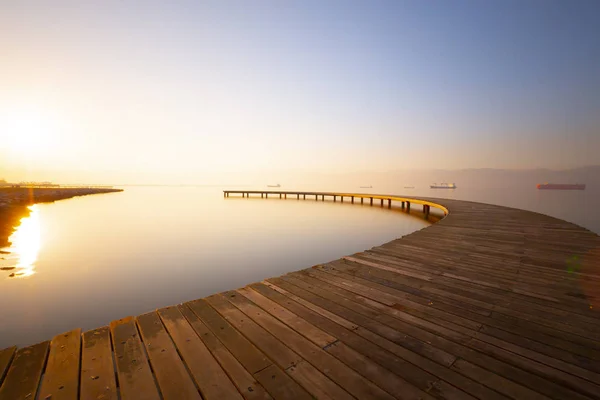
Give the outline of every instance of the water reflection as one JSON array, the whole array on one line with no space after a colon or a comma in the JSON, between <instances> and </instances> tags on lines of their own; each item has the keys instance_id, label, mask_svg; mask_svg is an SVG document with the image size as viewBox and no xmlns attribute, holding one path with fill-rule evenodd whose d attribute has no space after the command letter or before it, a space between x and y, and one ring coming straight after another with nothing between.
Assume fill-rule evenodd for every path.
<instances>
[{"instance_id":1,"label":"water reflection","mask_svg":"<svg viewBox=\"0 0 600 400\"><path fill-rule=\"evenodd\" d=\"M15 277L22 278L32 276L35 272L35 264L41 244L39 209L37 205L29 206L30 211L30 215L21 219L20 224L8 240L13 244L8 250L14 258L18 260L15 266L14 272L10 274L10 277Z\"/></svg>"}]
</instances>

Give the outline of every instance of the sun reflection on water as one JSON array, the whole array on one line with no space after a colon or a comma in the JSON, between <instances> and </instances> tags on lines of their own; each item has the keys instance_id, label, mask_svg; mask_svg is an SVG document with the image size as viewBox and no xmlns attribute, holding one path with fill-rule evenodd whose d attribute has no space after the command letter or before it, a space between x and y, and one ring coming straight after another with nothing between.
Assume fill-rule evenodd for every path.
<instances>
[{"instance_id":1,"label":"sun reflection on water","mask_svg":"<svg viewBox=\"0 0 600 400\"><path fill-rule=\"evenodd\" d=\"M39 212L37 205L28 207L31 211L30 215L21 219L20 224L9 239L12 244L9 250L18 260L16 267L12 276L22 278L32 276L35 272L35 264L41 244L41 234Z\"/></svg>"}]
</instances>

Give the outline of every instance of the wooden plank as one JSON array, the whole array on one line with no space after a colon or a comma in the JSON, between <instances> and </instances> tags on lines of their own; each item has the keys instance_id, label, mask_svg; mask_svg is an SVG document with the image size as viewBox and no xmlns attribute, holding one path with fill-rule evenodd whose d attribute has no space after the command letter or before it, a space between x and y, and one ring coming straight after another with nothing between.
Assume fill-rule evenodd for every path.
<instances>
[{"instance_id":1,"label":"wooden plank","mask_svg":"<svg viewBox=\"0 0 600 400\"><path fill-rule=\"evenodd\" d=\"M544 331L557 336L562 337L585 346L589 346L594 344L590 340L564 331L559 332L554 330L547 324L539 324L529 322L530 319L538 321L540 319L534 316L529 317L524 314L509 310L503 307L495 306L490 306L490 308L509 314L516 315L522 325L526 325L536 330ZM389 293L399 293L393 289L401 289L406 290L403 285L398 285L395 281L379 279L376 274L363 273L359 275L361 278L342 275L348 278L357 280L367 285ZM460 315L470 315L462 310L453 310L447 307L441 307L438 301L432 302L433 307L441 308L457 316L457 323ZM487 319L484 321L477 317L469 316L470 319L493 325L495 323ZM592 355L597 353L596 349L587 347L587 352ZM494 311L494 318L499 318L499 314ZM335 271L328 270L325 272L337 274ZM374 282L373 284L367 282L366 280ZM431 296L435 300L440 298ZM585 351L581 354L586 355ZM550 321L550 325L554 324ZM436 289L429 289L434 291Z\"/></svg>"},{"instance_id":2,"label":"wooden plank","mask_svg":"<svg viewBox=\"0 0 600 400\"><path fill-rule=\"evenodd\" d=\"M435 393L435 397L452 398L474 398L466 393L481 398L498 398L497 394L480 384L464 377L439 364L403 347L401 342L397 344L369 329L359 326L354 332L375 344L387 350L429 373L436 376L451 384L447 385L440 381L431 383L427 393ZM356 315L349 309L339 308L337 304L312 293L313 288L302 281L286 275L285 279L277 278L269 279L268 281L295 294L331 310L335 309L337 313L352 321ZM458 391L452 387L459 388L464 392ZM297 290L302 288L306 290Z\"/></svg>"},{"instance_id":3,"label":"wooden plank","mask_svg":"<svg viewBox=\"0 0 600 400\"><path fill-rule=\"evenodd\" d=\"M29 347L18 349L15 354L4 381L0 389L0 400L30 400L35 399L43 369L45 365L50 342L46 341Z\"/></svg>"},{"instance_id":4,"label":"wooden plank","mask_svg":"<svg viewBox=\"0 0 600 400\"><path fill-rule=\"evenodd\" d=\"M434 345L438 348L489 369L493 366L496 373L501 373L508 378L521 384L534 384L537 391L547 390L550 394L549 387L554 386L553 391L562 391L573 398L577 395L570 390L577 391L588 395L596 390L596 386L585 381L552 368L546 367L542 364L519 356L511 356L512 354L482 342L473 340L458 334L450 330L443 329L434 325L430 325L435 331L435 335L428 332L414 333L414 335ZM378 319L390 326L400 329L406 329L389 319L382 316ZM520 370L509 365L510 364L552 380L536 379L530 374L526 375ZM560 381L572 390L564 389L551 381ZM475 352L467 346L476 349L482 353ZM594 376L590 372L586 377Z\"/></svg>"},{"instance_id":5,"label":"wooden plank","mask_svg":"<svg viewBox=\"0 0 600 400\"><path fill-rule=\"evenodd\" d=\"M118 399L115 376L114 362L111 345L110 330L108 325L94 330L88 331L83 334L81 369L81 384L80 395L81 399L91 399L114 400Z\"/></svg>"},{"instance_id":6,"label":"wooden plank","mask_svg":"<svg viewBox=\"0 0 600 400\"><path fill-rule=\"evenodd\" d=\"M237 290L237 292L266 311L273 316L320 347L323 348L337 341L338 339L317 328L283 307L263 296L250 288L246 287Z\"/></svg>"},{"instance_id":7,"label":"wooden plank","mask_svg":"<svg viewBox=\"0 0 600 400\"><path fill-rule=\"evenodd\" d=\"M178 351L190 372L204 399L219 399L223 398L234 399L242 399L242 397L227 375L188 322L181 313L177 307L168 307L158 310L158 313L177 348Z\"/></svg>"},{"instance_id":8,"label":"wooden plank","mask_svg":"<svg viewBox=\"0 0 600 400\"><path fill-rule=\"evenodd\" d=\"M599 361L584 357L548 344L532 340L522 335L518 335L504 330L489 326L482 326L480 331L481 333L501 339L506 342L518 344L520 346L554 358L562 360L566 362L597 373L600 373L600 363Z\"/></svg>"},{"instance_id":9,"label":"wooden plank","mask_svg":"<svg viewBox=\"0 0 600 400\"><path fill-rule=\"evenodd\" d=\"M365 271L359 270L355 270L350 267L348 269L342 268L342 272L365 279L364 284L367 285L371 282L380 284L376 288L383 293L391 294L395 303L391 306L406 310L413 315L423 318L434 318L438 321L442 320L451 322L455 324L461 325L467 328L477 330L481 328L481 324L461 316L462 309L486 316L490 315L491 311L478 308L474 308L457 300L445 298L427 291L426 292L427 285L410 280L394 277L387 273L383 277L379 274L370 270ZM336 263L336 269L339 264Z\"/></svg>"},{"instance_id":10,"label":"wooden plank","mask_svg":"<svg viewBox=\"0 0 600 400\"><path fill-rule=\"evenodd\" d=\"M283 343L280 338L275 336L254 321L246 314L237 309L234 305L227 301L224 295L213 295L208 298L209 303L251 341L272 359L305 389L315 397L336 398L350 398L352 397L320 371L308 363L304 364L301 368L290 369L304 361L303 357ZM292 362L288 361L291 356ZM314 351L319 349L313 347Z\"/></svg>"},{"instance_id":11,"label":"wooden plank","mask_svg":"<svg viewBox=\"0 0 600 400\"><path fill-rule=\"evenodd\" d=\"M375 310L361 304L341 295L336 287L302 274L293 274L283 277L284 280L303 288L333 302L328 304L327 308L346 318L360 326L364 327L383 337L408 349L424 356L443 365L449 366L457 359L454 355L433 346L428 342L400 331L377 320L381 314Z\"/></svg>"},{"instance_id":12,"label":"wooden plank","mask_svg":"<svg viewBox=\"0 0 600 400\"><path fill-rule=\"evenodd\" d=\"M110 328L116 362L116 366L118 378L120 395L122 400L159 400L161 397L142 344L133 317L128 317L111 322Z\"/></svg>"},{"instance_id":13,"label":"wooden plank","mask_svg":"<svg viewBox=\"0 0 600 400\"><path fill-rule=\"evenodd\" d=\"M257 380L267 389L274 399L312 399L313 397L297 383L298 377L295 377L296 380L293 379L286 373L273 364L254 374Z\"/></svg>"},{"instance_id":14,"label":"wooden plank","mask_svg":"<svg viewBox=\"0 0 600 400\"><path fill-rule=\"evenodd\" d=\"M514 352L521 354L528 354L529 358L546 363L562 370L592 381L600 380L600 376L583 369L562 362L528 350L522 347L518 347L504 341L500 341L483 334L464 329L461 327L453 327L449 324L443 324L453 329L475 337L476 336L483 340ZM401 317L406 320L406 317L394 312L394 313L384 307L377 307L384 312L392 314L397 317ZM581 360L576 360L575 364L578 364L588 369L593 362L589 361L578 362ZM411 321L423 326L426 326L416 320ZM373 303L372 306L378 306L378 303ZM574 360L571 358L566 358L570 361ZM368 275L361 275L368 278ZM376 283L373 287L377 287ZM435 331L435 329L429 329Z\"/></svg>"},{"instance_id":15,"label":"wooden plank","mask_svg":"<svg viewBox=\"0 0 600 400\"><path fill-rule=\"evenodd\" d=\"M42 399L50 398L54 400L66 400L77 399L79 395L79 382L80 366L81 344L81 329L76 329L69 332L57 335L52 339L44 376L42 380L39 397Z\"/></svg>"},{"instance_id":16,"label":"wooden plank","mask_svg":"<svg viewBox=\"0 0 600 400\"><path fill-rule=\"evenodd\" d=\"M0 350L0 386L1 386L11 363L15 354L16 350L16 345L8 348Z\"/></svg>"},{"instance_id":17,"label":"wooden plank","mask_svg":"<svg viewBox=\"0 0 600 400\"><path fill-rule=\"evenodd\" d=\"M249 288L237 289L237 292L263 309L314 343L371 382L375 383L379 387L393 395L398 392L397 388L390 388L388 384L390 380L399 380L396 376L353 349L347 346L341 341L318 328L277 303L269 299L258 292ZM329 339L324 341L320 338L325 334Z\"/></svg>"},{"instance_id":18,"label":"wooden plank","mask_svg":"<svg viewBox=\"0 0 600 400\"><path fill-rule=\"evenodd\" d=\"M364 304L377 310L367 311L365 315L372 314L372 311L379 313L373 318L399 331L412 336L424 342L436 346L439 350L441 347L435 344L440 341L437 335L441 334L460 343L469 339L462 331L472 335L477 333L465 329L459 326L454 326L449 323L443 325L448 325L452 329L448 329L439 324L432 323L395 309L386 306L375 301L370 301L366 298L362 304ZM344 290L339 290L335 293L348 298L348 300L353 300L357 298ZM351 282L346 282L341 287L351 290Z\"/></svg>"},{"instance_id":19,"label":"wooden plank","mask_svg":"<svg viewBox=\"0 0 600 400\"><path fill-rule=\"evenodd\" d=\"M272 361L267 358L257 347L250 342L228 322L214 309L208 303L205 299L188 302L186 304L201 320L211 331L227 348L251 374L258 372L271 365Z\"/></svg>"},{"instance_id":20,"label":"wooden plank","mask_svg":"<svg viewBox=\"0 0 600 400\"><path fill-rule=\"evenodd\" d=\"M530 399L545 400L549 398L537 392L520 385L518 385L513 382L495 374L491 374L486 370L473 364L461 359L459 359L453 364L451 368L472 379L482 383L487 386L494 388L502 394L513 399Z\"/></svg>"},{"instance_id":21,"label":"wooden plank","mask_svg":"<svg viewBox=\"0 0 600 400\"><path fill-rule=\"evenodd\" d=\"M493 364L487 361L493 358L498 366L503 365L501 370L506 371L505 365L509 364L520 368L530 373L548 379L546 380L539 380L539 386L535 385L534 389L549 396L555 395L547 388L554 386L553 390L560 390L567 389L562 392L568 394L569 398L575 398L575 391L586 396L597 396L600 392L600 385L591 382L563 372L552 367L527 358L523 356L497 347L482 341L473 339L469 342L469 346L486 354L486 359L480 361L480 366L488 368L493 368ZM515 381L521 378L521 374L513 372L507 377ZM529 377L523 377L522 384L533 384L533 380ZM512 367L512 371L519 371ZM470 358L465 357L465 359L470 360Z\"/></svg>"},{"instance_id":22,"label":"wooden plank","mask_svg":"<svg viewBox=\"0 0 600 400\"><path fill-rule=\"evenodd\" d=\"M505 341L480 332L474 336L480 340L493 345L509 352L515 353L527 358L533 360L551 367L554 369L566 372L580 378L585 379L591 382L600 382L600 374L593 372L586 368L583 368L531 350ZM598 387L599 393L600 391L600 387Z\"/></svg>"},{"instance_id":23,"label":"wooden plank","mask_svg":"<svg viewBox=\"0 0 600 400\"><path fill-rule=\"evenodd\" d=\"M282 294L288 297L301 304L305 307L325 317L350 330L356 329L359 325L354 324L347 320L342 318L331 312L289 292L284 289L273 284L267 281L260 282L261 283Z\"/></svg>"},{"instance_id":24,"label":"wooden plank","mask_svg":"<svg viewBox=\"0 0 600 400\"><path fill-rule=\"evenodd\" d=\"M377 369L382 377L371 380L394 396L398 397L415 399L420 398L428 398L424 391L430 389L430 382L435 381L435 377L397 357L354 333L353 329L349 329L313 311L295 300L296 296L272 284L251 284L253 289L290 310L301 317L327 332L339 338L339 340L396 375L391 376ZM335 346L329 346L325 350L331 352ZM366 361L364 365L370 365ZM422 391L416 388L421 387Z\"/></svg>"},{"instance_id":25,"label":"wooden plank","mask_svg":"<svg viewBox=\"0 0 600 400\"><path fill-rule=\"evenodd\" d=\"M384 265L380 263L376 263L367 261L357 258L347 256L343 259L350 261L363 264L371 267L393 272L396 273L427 281L430 281L432 278L429 276L409 271L402 270Z\"/></svg>"},{"instance_id":26,"label":"wooden plank","mask_svg":"<svg viewBox=\"0 0 600 400\"><path fill-rule=\"evenodd\" d=\"M481 332L466 329L462 327L444 323L443 326L489 343L506 350L523 355L533 360L546 364L555 368L593 382L600 382L600 375L596 372L592 372L600 369L600 365L595 361L578 357L543 344L512 335L511 334L490 328L494 332L504 338L511 338L514 343L504 340L499 339ZM431 323L410 318L407 314L394 310L390 310L376 302L372 304L385 313L390 314L400 319L411 322L432 332L438 333L449 338L457 339L461 341L460 337ZM531 347L536 348L536 351L530 351ZM481 330L488 329L488 327L483 326ZM543 354L547 352L550 356Z\"/></svg>"},{"instance_id":27,"label":"wooden plank","mask_svg":"<svg viewBox=\"0 0 600 400\"><path fill-rule=\"evenodd\" d=\"M148 355L148 358L161 392L164 399L202 399L197 388L164 326L156 312L151 312L138 316L136 319L139 330Z\"/></svg>"},{"instance_id":28,"label":"wooden plank","mask_svg":"<svg viewBox=\"0 0 600 400\"><path fill-rule=\"evenodd\" d=\"M471 285L468 291L459 291L465 295L470 295L480 300L488 302L493 305L498 305L520 311L536 314L556 315L568 323L594 325L598 323L598 319L562 310L555 307L555 305L547 306L536 300L530 301L520 298L517 300L512 294L504 292L480 291L476 290ZM382 263L399 269L422 268L426 270L436 269L436 267L430 265L426 266L419 266L405 264L398 258L385 256L373 253L360 253L355 255L355 258L370 260ZM456 289L464 286L454 284L452 291L456 293ZM395 279L401 283L410 283L410 280L405 280ZM460 264L456 264L455 269L461 268ZM433 285L443 290L444 286ZM522 276L521 271L519 271L519 280ZM551 279L558 279L557 275ZM446 284L448 282L441 281L439 282ZM564 275L559 277L564 280ZM476 292L477 296L473 296Z\"/></svg>"},{"instance_id":29,"label":"wooden plank","mask_svg":"<svg viewBox=\"0 0 600 400\"><path fill-rule=\"evenodd\" d=\"M445 262L436 257L431 257L440 249L429 247L426 260L427 267L422 266L420 262L401 263L402 268L415 269L419 271L428 271L438 273L446 271L466 271L493 276L504 277L514 281L534 283L544 285L550 283L555 287L569 288L571 280L565 280L565 271L550 270L531 265L524 265L521 261L507 262L505 255L495 256L487 256L480 253L468 253L456 251L457 246L454 242L451 248L444 248L445 253L455 252L455 259ZM402 253L401 259L398 253L387 254L368 252L355 256L362 259L366 253L370 257L386 257L388 262L391 257L395 264L405 258L410 258L411 254ZM428 249L429 242L417 241L419 248ZM579 275L571 273L569 277L578 277ZM497 268L498 263L502 263L502 268ZM440 239L436 238L434 242L439 243ZM467 247L472 248L472 242ZM585 277L590 280L596 278ZM555 303L555 299L550 299ZM461 262L457 263L458 258Z\"/></svg>"},{"instance_id":30,"label":"wooden plank","mask_svg":"<svg viewBox=\"0 0 600 400\"><path fill-rule=\"evenodd\" d=\"M515 327L523 328L530 331L543 333L543 335L550 336L559 340L569 342L581 348L585 349L583 355L592 357L595 359L600 359L600 351L594 343L594 341L568 332L563 330L556 330L551 327L531 322L525 319L507 315L503 313L494 311L490 316L490 318L499 322L502 321L501 326L514 328Z\"/></svg>"},{"instance_id":31,"label":"wooden plank","mask_svg":"<svg viewBox=\"0 0 600 400\"><path fill-rule=\"evenodd\" d=\"M404 380L380 365L341 341L337 341L326 348L326 351L331 354L370 381L394 397L399 398L407 398L409 397L423 399L432 397L415 388Z\"/></svg>"},{"instance_id":32,"label":"wooden plank","mask_svg":"<svg viewBox=\"0 0 600 400\"><path fill-rule=\"evenodd\" d=\"M273 398L278 399L292 398L296 399L309 399L313 397L287 374L275 365L252 343L238 331L222 316L203 299L185 303L201 320L219 340L268 392ZM207 335L201 334L203 340L211 337Z\"/></svg>"},{"instance_id":33,"label":"wooden plank","mask_svg":"<svg viewBox=\"0 0 600 400\"><path fill-rule=\"evenodd\" d=\"M330 380L320 371L305 360L302 360L297 364L288 368L286 372L311 393L311 395L318 399L329 399L333 400L340 399L351 399L355 398L345 391Z\"/></svg>"},{"instance_id":34,"label":"wooden plank","mask_svg":"<svg viewBox=\"0 0 600 400\"><path fill-rule=\"evenodd\" d=\"M203 322L186 305L178 305L179 310L186 319L203 342L231 379L244 398L250 400L267 399L271 398L260 383L246 370L234 356L217 338Z\"/></svg>"},{"instance_id":35,"label":"wooden plank","mask_svg":"<svg viewBox=\"0 0 600 400\"><path fill-rule=\"evenodd\" d=\"M450 275L457 275L448 278L456 281L458 276L457 272L464 277L463 282L469 282L477 285L482 283L480 276L489 277L499 272L482 274L472 273L467 266L471 269L481 269L480 265L473 264L469 261L476 255L470 253L468 258L464 258L465 254L455 256L455 258L442 258L440 254L435 251L424 251L416 247L408 246L411 252L404 252L400 253L394 250L397 246L390 248L385 247L385 255L392 255L408 259L417 260L422 263L432 264L445 267L453 271ZM550 300L559 305L558 300L555 296L546 296L543 294L558 293L554 290L543 290L544 284L536 283L536 286L528 285L522 285L521 283L526 277L519 273L519 277L514 277L510 279L496 279L500 282L499 284L491 283L480 288L489 288L503 289L509 291L516 291L528 296L532 299L536 298ZM559 293L559 301L570 303L574 306L588 306L585 303L573 298L568 298ZM506 255L502 255L491 263L501 264L497 266L504 268L506 264ZM421 256L415 258L414 252L421 253ZM449 249L445 249L443 254L447 255ZM375 248L374 251L378 252L382 249ZM532 291L541 292L533 294ZM560 281L554 280L555 283Z\"/></svg>"},{"instance_id":36,"label":"wooden plank","mask_svg":"<svg viewBox=\"0 0 600 400\"><path fill-rule=\"evenodd\" d=\"M393 291L386 291L386 293L390 293L400 299L406 298L421 303L425 300L436 303L441 303L485 316L490 315L494 305L480 300L474 296L463 296L451 291L446 287L439 288L434 284L425 284L393 274L389 272L369 269L360 266L337 263L329 263L323 270L329 273L337 274L338 271L342 273L341 277L347 278L346 274L360 279L355 280L367 285L367 281L374 282L380 284L374 287L379 290L384 286L390 287L394 289Z\"/></svg>"},{"instance_id":37,"label":"wooden plank","mask_svg":"<svg viewBox=\"0 0 600 400\"><path fill-rule=\"evenodd\" d=\"M301 361L302 357L288 347L249 318L225 299L221 294L206 297L206 301L234 327L280 367L285 370Z\"/></svg>"}]
</instances>

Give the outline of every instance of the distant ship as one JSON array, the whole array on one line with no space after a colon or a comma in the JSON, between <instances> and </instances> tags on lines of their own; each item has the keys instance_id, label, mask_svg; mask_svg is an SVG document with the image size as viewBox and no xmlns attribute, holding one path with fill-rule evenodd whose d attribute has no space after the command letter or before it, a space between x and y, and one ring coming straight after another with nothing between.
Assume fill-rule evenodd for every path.
<instances>
[{"instance_id":1,"label":"distant ship","mask_svg":"<svg viewBox=\"0 0 600 400\"><path fill-rule=\"evenodd\" d=\"M416 187L412 186L406 186L403 188L408 189L413 189Z\"/></svg>"},{"instance_id":2,"label":"distant ship","mask_svg":"<svg viewBox=\"0 0 600 400\"><path fill-rule=\"evenodd\" d=\"M281 186L280 184L276 184L274 185L267 185L267 187L277 187L277 188Z\"/></svg>"},{"instance_id":3,"label":"distant ship","mask_svg":"<svg viewBox=\"0 0 600 400\"><path fill-rule=\"evenodd\" d=\"M586 186L585 184L557 184L546 183L542 184L538 184L536 189L557 190L585 190Z\"/></svg>"},{"instance_id":4,"label":"distant ship","mask_svg":"<svg viewBox=\"0 0 600 400\"><path fill-rule=\"evenodd\" d=\"M435 183L432 185L430 185L430 188L433 189L454 189L458 187L453 183L450 184L446 183L442 183L439 185Z\"/></svg>"},{"instance_id":5,"label":"distant ship","mask_svg":"<svg viewBox=\"0 0 600 400\"><path fill-rule=\"evenodd\" d=\"M360 186L360 188L372 188L372 185L368 186Z\"/></svg>"}]
</instances>

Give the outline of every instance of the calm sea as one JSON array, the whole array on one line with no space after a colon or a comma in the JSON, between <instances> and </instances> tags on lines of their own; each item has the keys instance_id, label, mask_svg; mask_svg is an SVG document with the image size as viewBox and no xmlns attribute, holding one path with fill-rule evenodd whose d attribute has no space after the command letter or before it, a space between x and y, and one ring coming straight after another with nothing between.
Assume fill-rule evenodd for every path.
<instances>
[{"instance_id":1,"label":"calm sea","mask_svg":"<svg viewBox=\"0 0 600 400\"><path fill-rule=\"evenodd\" d=\"M223 198L222 187L126 187L123 193L90 196L34 206L30 217L24 219L12 238L11 254L0 254L0 267L19 266L17 270L0 271L0 348L15 344L22 346L50 338L54 335L78 327L90 329L109 324L111 320L202 297L324 262L386 242L427 226L423 219L385 208L308 200L298 200ZM456 198L518 207L551 215L574 222L596 232L600 232L600 194L591 188L585 191L546 191L498 188L460 188L455 190L407 189L392 186L369 189L334 187L282 187L282 190L332 190ZM20 271L24 275L9 277L14 271Z\"/></svg>"}]
</instances>

